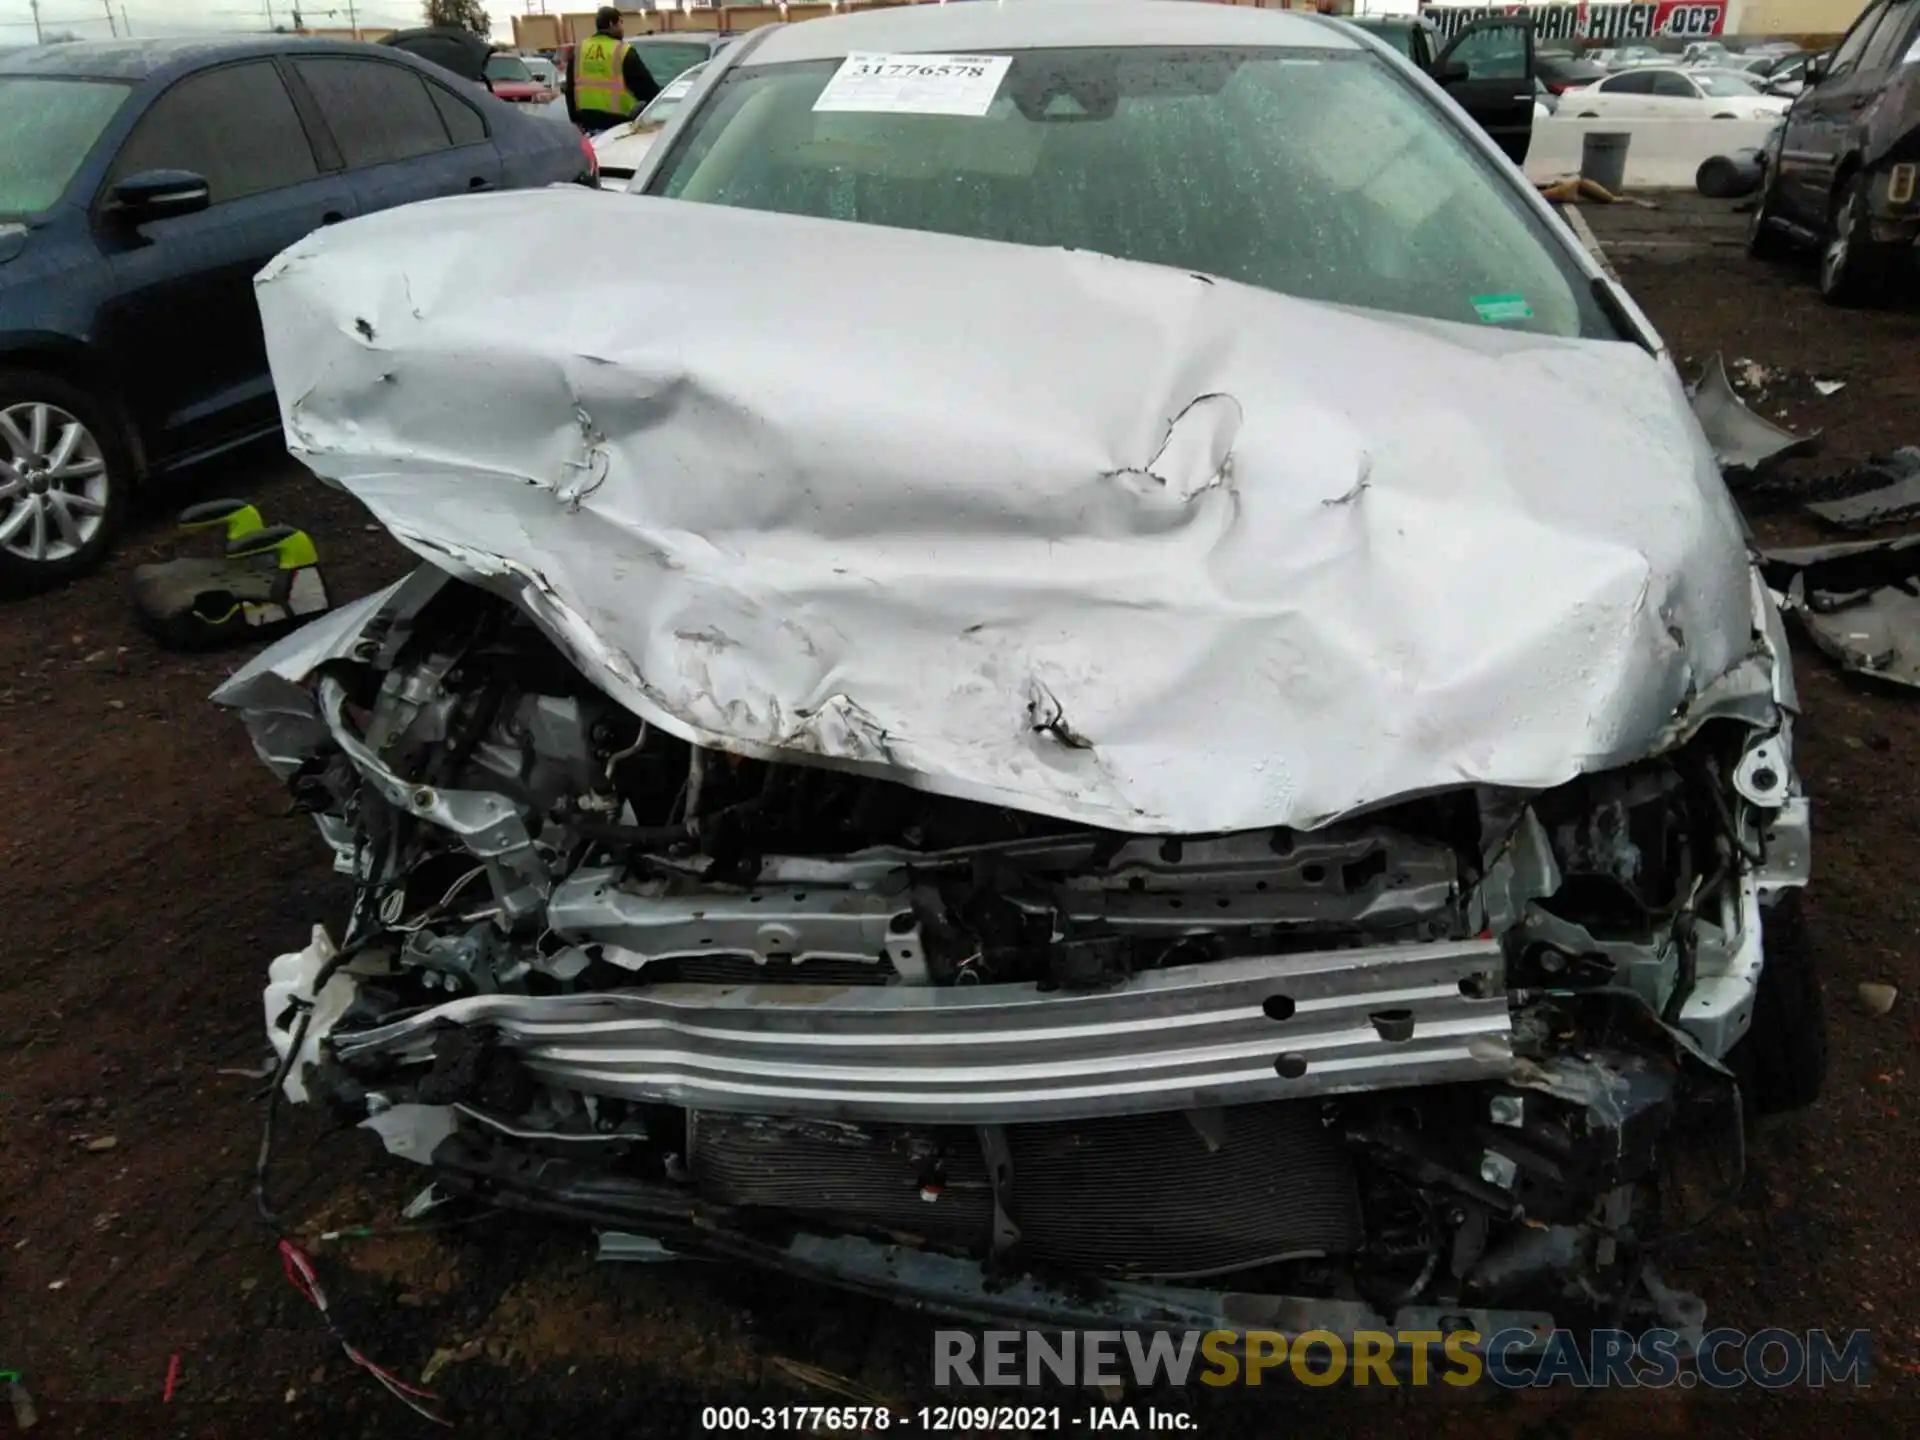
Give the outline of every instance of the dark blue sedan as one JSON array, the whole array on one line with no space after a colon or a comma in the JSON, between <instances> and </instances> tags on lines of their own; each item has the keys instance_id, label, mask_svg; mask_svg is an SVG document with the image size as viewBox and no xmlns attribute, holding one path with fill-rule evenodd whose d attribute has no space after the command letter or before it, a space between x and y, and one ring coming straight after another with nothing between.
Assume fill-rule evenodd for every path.
<instances>
[{"instance_id":1,"label":"dark blue sedan","mask_svg":"<svg viewBox=\"0 0 1920 1440\"><path fill-rule=\"evenodd\" d=\"M275 431L279 421L251 279L269 258L318 227L434 196L594 179L591 152L571 126L524 114L395 49L315 39L269 37L56 44L0 54L0 590L37 590L81 571L107 553L136 479L166 473Z\"/></svg>"}]
</instances>

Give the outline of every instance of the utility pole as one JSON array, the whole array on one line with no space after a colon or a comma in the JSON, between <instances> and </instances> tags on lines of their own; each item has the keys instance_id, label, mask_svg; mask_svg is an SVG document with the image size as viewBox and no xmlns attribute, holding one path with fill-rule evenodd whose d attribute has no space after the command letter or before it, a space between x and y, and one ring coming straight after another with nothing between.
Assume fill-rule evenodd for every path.
<instances>
[{"instance_id":1,"label":"utility pole","mask_svg":"<svg viewBox=\"0 0 1920 1440\"><path fill-rule=\"evenodd\" d=\"M44 43L40 18L40 5L39 0L31 0L31 7L36 38L36 45Z\"/></svg>"},{"instance_id":2,"label":"utility pole","mask_svg":"<svg viewBox=\"0 0 1920 1440\"><path fill-rule=\"evenodd\" d=\"M114 14L112 0L103 0L110 29L110 34L117 39L119 34Z\"/></svg>"},{"instance_id":3,"label":"utility pole","mask_svg":"<svg viewBox=\"0 0 1920 1440\"><path fill-rule=\"evenodd\" d=\"M126 37L131 38L133 34L130 20L124 3L121 7L121 20L123 33Z\"/></svg>"},{"instance_id":4,"label":"utility pole","mask_svg":"<svg viewBox=\"0 0 1920 1440\"><path fill-rule=\"evenodd\" d=\"M354 0L347 0L347 12L349 20L349 27L353 37L356 40L360 39Z\"/></svg>"}]
</instances>

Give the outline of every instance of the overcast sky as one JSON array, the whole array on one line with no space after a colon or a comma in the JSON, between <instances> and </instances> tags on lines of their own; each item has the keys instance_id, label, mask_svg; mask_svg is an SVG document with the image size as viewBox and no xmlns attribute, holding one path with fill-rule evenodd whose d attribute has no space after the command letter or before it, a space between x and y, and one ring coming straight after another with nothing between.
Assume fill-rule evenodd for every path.
<instances>
[{"instance_id":1,"label":"overcast sky","mask_svg":"<svg viewBox=\"0 0 1920 1440\"><path fill-rule=\"evenodd\" d=\"M136 36L170 34L209 30L266 28L269 4L275 23L290 24L294 5L288 0L170 0L111 0L115 28L119 28L123 11ZM41 25L47 33L69 31L84 38L108 38L107 0L40 0ZM397 28L421 25L421 6L413 0L354 0L353 13L360 26ZM34 37L33 10L30 0L0 0L0 44L31 43ZM312 0L299 6L303 20L310 26L346 26L349 22L346 0ZM495 3L486 5L498 35L511 37L510 15L523 8L517 4Z\"/></svg>"}]
</instances>

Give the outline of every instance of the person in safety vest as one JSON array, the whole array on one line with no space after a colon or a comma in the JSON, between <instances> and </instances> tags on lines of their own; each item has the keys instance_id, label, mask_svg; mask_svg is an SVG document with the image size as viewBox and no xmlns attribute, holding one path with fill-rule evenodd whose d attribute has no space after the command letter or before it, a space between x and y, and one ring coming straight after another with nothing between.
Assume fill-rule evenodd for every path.
<instances>
[{"instance_id":1,"label":"person in safety vest","mask_svg":"<svg viewBox=\"0 0 1920 1440\"><path fill-rule=\"evenodd\" d=\"M607 5L596 12L596 33L574 50L567 91L569 116L584 132L595 133L627 120L658 94L659 88L645 68L636 49L624 41L622 16L616 8Z\"/></svg>"}]
</instances>

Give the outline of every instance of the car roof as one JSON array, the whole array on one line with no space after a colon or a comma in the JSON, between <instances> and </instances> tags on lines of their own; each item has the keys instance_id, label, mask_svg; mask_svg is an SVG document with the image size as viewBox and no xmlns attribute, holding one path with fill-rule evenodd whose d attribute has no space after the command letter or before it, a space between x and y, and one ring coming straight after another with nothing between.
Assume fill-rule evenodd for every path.
<instances>
[{"instance_id":1,"label":"car roof","mask_svg":"<svg viewBox=\"0 0 1920 1440\"><path fill-rule=\"evenodd\" d=\"M1016 0L1012 3L914 5L859 11L781 26L739 60L742 66L842 58L851 51L964 53L976 50L1017 50L1085 46L1122 47L1177 45L1357 50L1365 44L1339 23L1306 14L1233 5L1195 3L1191 0Z\"/></svg>"},{"instance_id":2,"label":"car roof","mask_svg":"<svg viewBox=\"0 0 1920 1440\"><path fill-rule=\"evenodd\" d=\"M213 35L132 40L78 41L29 47L0 55L0 74L143 81L167 71L194 69L220 61L263 55L306 52L383 53L388 59L406 53L373 45L328 38L276 35Z\"/></svg>"}]
</instances>

